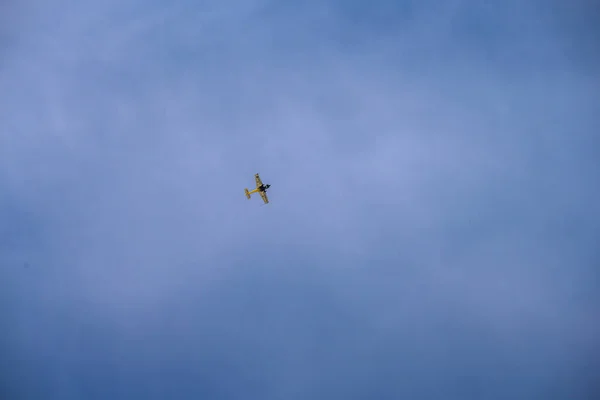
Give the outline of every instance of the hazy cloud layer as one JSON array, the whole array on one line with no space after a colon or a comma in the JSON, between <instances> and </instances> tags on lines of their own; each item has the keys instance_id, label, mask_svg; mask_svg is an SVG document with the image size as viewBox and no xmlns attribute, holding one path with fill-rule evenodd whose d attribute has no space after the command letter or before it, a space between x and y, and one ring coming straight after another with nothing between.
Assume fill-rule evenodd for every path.
<instances>
[{"instance_id":1,"label":"hazy cloud layer","mask_svg":"<svg viewBox=\"0 0 600 400\"><path fill-rule=\"evenodd\" d=\"M2 323L0 396L9 399L256 398L575 399L597 392L600 321L598 288L600 196L600 57L596 54L598 10L582 0L565 9L559 2L379 1L369 3L330 1L291 3L258 1L95 2L62 0L10 2L0 6L0 313ZM271 185L269 206L242 196L257 171Z\"/></svg>"}]
</instances>

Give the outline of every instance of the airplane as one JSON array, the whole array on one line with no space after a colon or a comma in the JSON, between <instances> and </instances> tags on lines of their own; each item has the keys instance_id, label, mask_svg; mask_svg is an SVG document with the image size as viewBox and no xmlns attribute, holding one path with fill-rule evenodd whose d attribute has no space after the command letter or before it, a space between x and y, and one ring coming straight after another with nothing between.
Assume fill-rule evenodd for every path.
<instances>
[{"instance_id":1,"label":"airplane","mask_svg":"<svg viewBox=\"0 0 600 400\"><path fill-rule=\"evenodd\" d=\"M263 184L260 178L258 173L256 173L255 176L256 187L254 190L250 191L246 188L245 189L245 194L248 199L249 199L251 198L251 194L255 193L259 193L263 200L265 204L269 203L269 201L267 195L267 190L271 185L267 184Z\"/></svg>"}]
</instances>

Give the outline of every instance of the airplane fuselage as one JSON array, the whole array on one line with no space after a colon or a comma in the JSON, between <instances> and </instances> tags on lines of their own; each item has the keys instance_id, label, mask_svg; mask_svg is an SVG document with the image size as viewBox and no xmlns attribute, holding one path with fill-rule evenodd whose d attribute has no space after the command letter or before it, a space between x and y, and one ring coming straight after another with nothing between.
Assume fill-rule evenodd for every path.
<instances>
[{"instance_id":1,"label":"airplane fuselage","mask_svg":"<svg viewBox=\"0 0 600 400\"><path fill-rule=\"evenodd\" d=\"M250 194L261 192L266 192L268 187L268 185L262 185L258 187L251 191L249 191L249 195Z\"/></svg>"}]
</instances>

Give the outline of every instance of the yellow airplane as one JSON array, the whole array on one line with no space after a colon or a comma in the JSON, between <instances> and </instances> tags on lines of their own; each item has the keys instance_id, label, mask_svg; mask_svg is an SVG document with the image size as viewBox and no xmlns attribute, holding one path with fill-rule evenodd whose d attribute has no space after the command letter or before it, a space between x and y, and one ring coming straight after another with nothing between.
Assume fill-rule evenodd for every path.
<instances>
[{"instance_id":1,"label":"yellow airplane","mask_svg":"<svg viewBox=\"0 0 600 400\"><path fill-rule=\"evenodd\" d=\"M258 192L262 198L265 204L269 203L269 201L266 193L267 189L271 186L268 184L263 184L260 178L258 173L256 174L255 175L256 187L254 190L250 191L246 188L245 189L245 194L248 199L252 198L251 197L251 194L256 193Z\"/></svg>"}]
</instances>

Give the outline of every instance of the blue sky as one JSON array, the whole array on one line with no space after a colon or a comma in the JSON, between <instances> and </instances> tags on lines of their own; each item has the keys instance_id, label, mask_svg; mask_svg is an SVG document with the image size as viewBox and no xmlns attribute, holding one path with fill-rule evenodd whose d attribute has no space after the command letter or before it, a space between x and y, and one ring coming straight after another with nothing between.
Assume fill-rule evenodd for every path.
<instances>
[{"instance_id":1,"label":"blue sky","mask_svg":"<svg viewBox=\"0 0 600 400\"><path fill-rule=\"evenodd\" d=\"M0 394L6 399L367 399L582 399L598 390L600 343L598 280L600 220L600 75L596 46L598 11L586 2L518 1L493 2L457 1L198 1L84 0L28 0L0 5L0 345ZM268 207L243 196L257 171L271 187Z\"/></svg>"}]
</instances>

